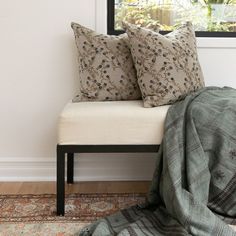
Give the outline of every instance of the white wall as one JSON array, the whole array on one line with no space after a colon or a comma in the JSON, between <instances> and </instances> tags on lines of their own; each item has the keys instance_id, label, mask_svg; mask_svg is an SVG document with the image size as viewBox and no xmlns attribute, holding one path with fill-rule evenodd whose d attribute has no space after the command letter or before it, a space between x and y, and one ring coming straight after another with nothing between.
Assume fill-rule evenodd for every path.
<instances>
[{"instance_id":1,"label":"white wall","mask_svg":"<svg viewBox=\"0 0 236 236\"><path fill-rule=\"evenodd\" d=\"M76 64L76 54L73 35L70 26L71 20L104 33L106 29L106 0L20 0L0 0L0 110L0 180L48 180L55 179L55 155L57 118L64 105L73 95L75 90L77 73ZM121 154L108 154L90 155L81 155L78 161L76 173L77 179L84 180L140 179L150 179L154 166L154 154L148 154ZM236 87L236 39L199 39L199 53L207 85L231 86Z\"/></svg>"}]
</instances>

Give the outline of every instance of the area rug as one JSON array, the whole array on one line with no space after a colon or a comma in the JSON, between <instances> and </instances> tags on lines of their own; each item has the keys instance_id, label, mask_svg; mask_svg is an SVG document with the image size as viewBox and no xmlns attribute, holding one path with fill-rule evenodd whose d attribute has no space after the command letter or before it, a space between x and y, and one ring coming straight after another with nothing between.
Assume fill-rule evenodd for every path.
<instances>
[{"instance_id":1,"label":"area rug","mask_svg":"<svg viewBox=\"0 0 236 236\"><path fill-rule=\"evenodd\" d=\"M144 202L145 200L145 194L132 194L74 194L66 195L66 205L65 209L66 213L64 217L56 216L56 210L55 206L56 202L56 197L54 194L34 195L0 195L0 236L59 236L75 236L79 234L80 229L84 227L88 224L97 219L113 213L121 209Z\"/></svg>"},{"instance_id":2,"label":"area rug","mask_svg":"<svg viewBox=\"0 0 236 236\"><path fill-rule=\"evenodd\" d=\"M78 235L81 228L93 221L127 207L144 202L145 200L145 194L134 194L130 193L126 194L122 193L123 194L72 194L66 195L65 208L65 217L56 216L56 197L54 194L34 195L0 195L0 236L16 236L21 235L26 236L30 235L31 236L45 235L50 236L63 236Z\"/></svg>"}]
</instances>

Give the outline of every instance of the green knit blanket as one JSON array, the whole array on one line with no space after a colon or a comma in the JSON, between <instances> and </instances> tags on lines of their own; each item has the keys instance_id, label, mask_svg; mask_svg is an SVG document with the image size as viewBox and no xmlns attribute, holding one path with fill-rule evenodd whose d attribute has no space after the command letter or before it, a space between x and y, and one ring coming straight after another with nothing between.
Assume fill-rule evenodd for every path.
<instances>
[{"instance_id":1,"label":"green knit blanket","mask_svg":"<svg viewBox=\"0 0 236 236\"><path fill-rule=\"evenodd\" d=\"M157 157L155 170L148 198L147 203L142 206L134 206L128 209L122 210L113 215L109 216L94 223L81 231L80 236L111 236L115 235L122 236L136 236L167 235L226 236L236 235L236 233L228 224L236 225L236 90L231 88L225 88L209 87L188 96L182 101L175 104L169 109L165 123L164 136Z\"/></svg>"}]
</instances>

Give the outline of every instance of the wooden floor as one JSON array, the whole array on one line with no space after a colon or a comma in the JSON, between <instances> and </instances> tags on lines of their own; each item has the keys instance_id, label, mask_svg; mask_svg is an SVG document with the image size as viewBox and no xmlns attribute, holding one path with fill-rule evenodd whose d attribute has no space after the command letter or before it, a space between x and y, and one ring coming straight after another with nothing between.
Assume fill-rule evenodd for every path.
<instances>
[{"instance_id":1,"label":"wooden floor","mask_svg":"<svg viewBox=\"0 0 236 236\"><path fill-rule=\"evenodd\" d=\"M150 181L128 181L116 182L112 181L110 182L85 182L75 183L70 185L66 184L66 193L131 193L146 193L148 190L150 185ZM51 194L55 193L56 189L56 182L0 182L0 195L7 194Z\"/></svg>"}]
</instances>

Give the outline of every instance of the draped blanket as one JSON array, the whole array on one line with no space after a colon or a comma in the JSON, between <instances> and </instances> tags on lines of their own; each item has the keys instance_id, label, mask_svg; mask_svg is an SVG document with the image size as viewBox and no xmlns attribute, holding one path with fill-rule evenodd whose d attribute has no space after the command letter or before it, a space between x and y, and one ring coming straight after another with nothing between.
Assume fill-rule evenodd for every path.
<instances>
[{"instance_id":1,"label":"draped blanket","mask_svg":"<svg viewBox=\"0 0 236 236\"><path fill-rule=\"evenodd\" d=\"M169 109L165 123L164 135L162 144L157 155L156 166L150 190L147 199L147 203L141 206L134 206L100 220L90 225L79 234L82 236L110 236L114 235L123 236L180 235L213 236L221 235L226 236L236 235L236 233L229 225L236 225L236 90L231 88L225 88L209 87L188 96L182 101L175 104Z\"/></svg>"}]
</instances>

